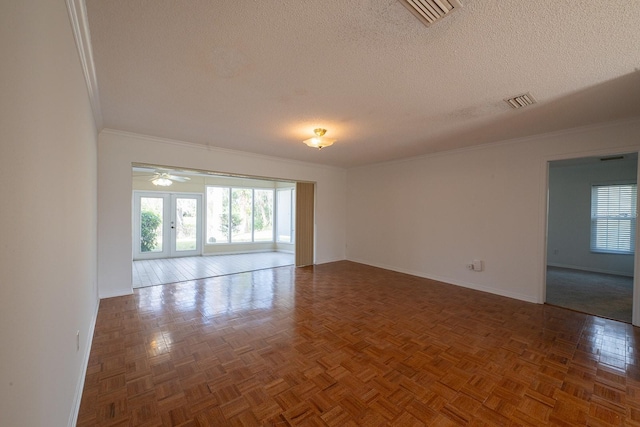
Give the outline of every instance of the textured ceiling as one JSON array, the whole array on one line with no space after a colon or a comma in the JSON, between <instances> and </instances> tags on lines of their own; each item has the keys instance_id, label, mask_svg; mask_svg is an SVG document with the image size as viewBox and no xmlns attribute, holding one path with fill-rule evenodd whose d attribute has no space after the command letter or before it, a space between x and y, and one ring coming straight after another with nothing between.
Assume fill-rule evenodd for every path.
<instances>
[{"instance_id":1,"label":"textured ceiling","mask_svg":"<svg viewBox=\"0 0 640 427\"><path fill-rule=\"evenodd\" d=\"M465 7L427 28L396 0L286 0L274 1L228 0L86 0L103 118L107 128L316 163L348 167L469 146L596 123L640 116L640 1L548 0L460 0ZM334 146L318 151L301 143L312 135L314 127L327 127L327 137L339 139ZM521 110L512 110L502 99L530 91L539 103Z\"/></svg>"}]
</instances>

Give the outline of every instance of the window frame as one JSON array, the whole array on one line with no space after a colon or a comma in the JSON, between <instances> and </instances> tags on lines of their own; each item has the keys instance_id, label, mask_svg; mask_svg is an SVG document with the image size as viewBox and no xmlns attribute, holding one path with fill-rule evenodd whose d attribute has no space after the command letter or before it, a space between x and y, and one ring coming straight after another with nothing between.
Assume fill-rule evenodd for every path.
<instances>
[{"instance_id":1,"label":"window frame","mask_svg":"<svg viewBox=\"0 0 640 427\"><path fill-rule=\"evenodd\" d=\"M296 208L295 203L296 192L295 194L296 187L282 187L276 189L274 197L275 197L275 205L276 217L274 230L275 236L275 243L280 244L295 244L295 210ZM285 192L286 191L290 193L290 212L289 210L290 224L289 230L290 236L290 240L286 241L280 240L280 233L279 220L280 208L278 200L278 192Z\"/></svg>"},{"instance_id":2,"label":"window frame","mask_svg":"<svg viewBox=\"0 0 640 427\"><path fill-rule=\"evenodd\" d=\"M632 180L627 181L601 182L591 184L590 225L590 252L598 254L606 254L635 255L636 230L637 224L637 182ZM598 204L597 193L597 189L601 187L625 187L627 186L633 187L631 198L631 203L629 217L624 217L608 215L598 215L597 210ZM617 221L618 223L625 221L629 221L629 250L624 250L608 247L598 246L598 230L597 219L606 219L609 221ZM618 235L616 241L619 248L621 239Z\"/></svg>"},{"instance_id":3,"label":"window frame","mask_svg":"<svg viewBox=\"0 0 640 427\"><path fill-rule=\"evenodd\" d=\"M252 243L276 243L276 225L277 217L276 213L277 207L276 195L277 197L276 188L265 188L253 187L253 196L252 219L253 222L252 227ZM255 224L256 216L256 191L271 191L271 219L272 225L271 236L271 240L256 240L255 236L256 230Z\"/></svg>"},{"instance_id":4,"label":"window frame","mask_svg":"<svg viewBox=\"0 0 640 427\"><path fill-rule=\"evenodd\" d=\"M205 201L204 206L206 215L204 215L205 225L204 229L205 235L205 245L210 246L233 245L264 244L276 243L275 230L275 213L277 206L275 199L276 195L276 188L264 187L234 186L225 185L207 184L205 187ZM233 231L230 223L228 226L227 240L223 241L209 242L208 230L209 220L208 210L209 204L208 188L218 188L227 190L229 203L227 214L229 222L231 221L233 209L233 190L251 190L251 213L250 217L251 223L251 240L247 241L233 242ZM271 191L273 194L273 202L272 213L273 231L271 240L265 240L255 241L255 190Z\"/></svg>"}]
</instances>

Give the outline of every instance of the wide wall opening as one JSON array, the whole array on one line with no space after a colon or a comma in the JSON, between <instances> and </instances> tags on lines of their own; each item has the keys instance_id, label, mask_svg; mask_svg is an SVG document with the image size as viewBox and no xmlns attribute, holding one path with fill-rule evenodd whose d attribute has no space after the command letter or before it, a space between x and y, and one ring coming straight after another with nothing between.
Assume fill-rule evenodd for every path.
<instances>
[{"instance_id":1,"label":"wide wall opening","mask_svg":"<svg viewBox=\"0 0 640 427\"><path fill-rule=\"evenodd\" d=\"M132 214L133 244L132 251L134 288L294 264L297 245L313 250L313 184L311 183L311 201L306 201L306 209L299 210L296 187L302 183L274 179L223 175L218 173L135 163L132 167L133 209ZM302 221L304 229L310 218L298 218L296 210L311 218L311 234L296 239L297 224Z\"/></svg>"}]
</instances>

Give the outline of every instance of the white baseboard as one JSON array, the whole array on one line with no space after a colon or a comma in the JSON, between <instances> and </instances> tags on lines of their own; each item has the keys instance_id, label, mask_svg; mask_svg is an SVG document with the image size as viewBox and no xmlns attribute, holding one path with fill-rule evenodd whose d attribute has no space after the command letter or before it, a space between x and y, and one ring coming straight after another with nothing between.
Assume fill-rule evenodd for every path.
<instances>
[{"instance_id":1,"label":"white baseboard","mask_svg":"<svg viewBox=\"0 0 640 427\"><path fill-rule=\"evenodd\" d=\"M615 275L629 277L634 277L634 275L627 272L624 272L609 270L600 269L588 267L578 266L562 264L552 263L547 263L547 266L554 267L570 269L589 272Z\"/></svg>"},{"instance_id":2,"label":"white baseboard","mask_svg":"<svg viewBox=\"0 0 640 427\"><path fill-rule=\"evenodd\" d=\"M275 252L291 254L295 254L295 251L291 250L277 249L276 248Z\"/></svg>"},{"instance_id":3,"label":"white baseboard","mask_svg":"<svg viewBox=\"0 0 640 427\"><path fill-rule=\"evenodd\" d=\"M344 261L347 259L343 258L335 258L337 259L332 259L316 260L315 264L318 265L330 263L335 262ZM354 262L356 262L355 260Z\"/></svg>"},{"instance_id":4,"label":"white baseboard","mask_svg":"<svg viewBox=\"0 0 640 427\"><path fill-rule=\"evenodd\" d=\"M123 290L123 292L111 292L104 294L106 293L100 293L99 296L100 299L104 299L118 297L122 296L131 295L134 293L132 287L131 289Z\"/></svg>"},{"instance_id":5,"label":"white baseboard","mask_svg":"<svg viewBox=\"0 0 640 427\"><path fill-rule=\"evenodd\" d=\"M447 277L432 275L423 272L419 272L382 264L372 263L355 259L348 259L351 261L384 269L433 280L444 283L493 294L532 303L538 304L542 303L535 297L506 290L458 280Z\"/></svg>"},{"instance_id":6,"label":"white baseboard","mask_svg":"<svg viewBox=\"0 0 640 427\"><path fill-rule=\"evenodd\" d=\"M74 397L74 401L68 425L70 427L75 427L77 423L79 412L84 386L92 344L97 318L100 301L98 298L94 313L92 317L86 339L85 353L83 358L83 362L80 376L76 388L76 392Z\"/></svg>"},{"instance_id":7,"label":"white baseboard","mask_svg":"<svg viewBox=\"0 0 640 427\"><path fill-rule=\"evenodd\" d=\"M213 252L205 253L201 256L203 256L229 255L250 254L256 253L277 252L275 249L255 249L253 250L241 250L235 251Z\"/></svg>"}]
</instances>

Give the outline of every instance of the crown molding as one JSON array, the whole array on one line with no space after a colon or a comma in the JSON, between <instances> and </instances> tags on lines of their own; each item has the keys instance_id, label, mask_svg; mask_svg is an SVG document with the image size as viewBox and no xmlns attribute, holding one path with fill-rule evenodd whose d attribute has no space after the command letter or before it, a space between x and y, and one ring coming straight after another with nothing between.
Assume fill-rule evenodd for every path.
<instances>
[{"instance_id":1,"label":"crown molding","mask_svg":"<svg viewBox=\"0 0 640 427\"><path fill-rule=\"evenodd\" d=\"M92 51L88 20L86 10L85 0L66 0L66 3L72 29L83 71L94 118L97 130L102 129L103 123L102 114L100 105L97 80L93 58Z\"/></svg>"}]
</instances>

